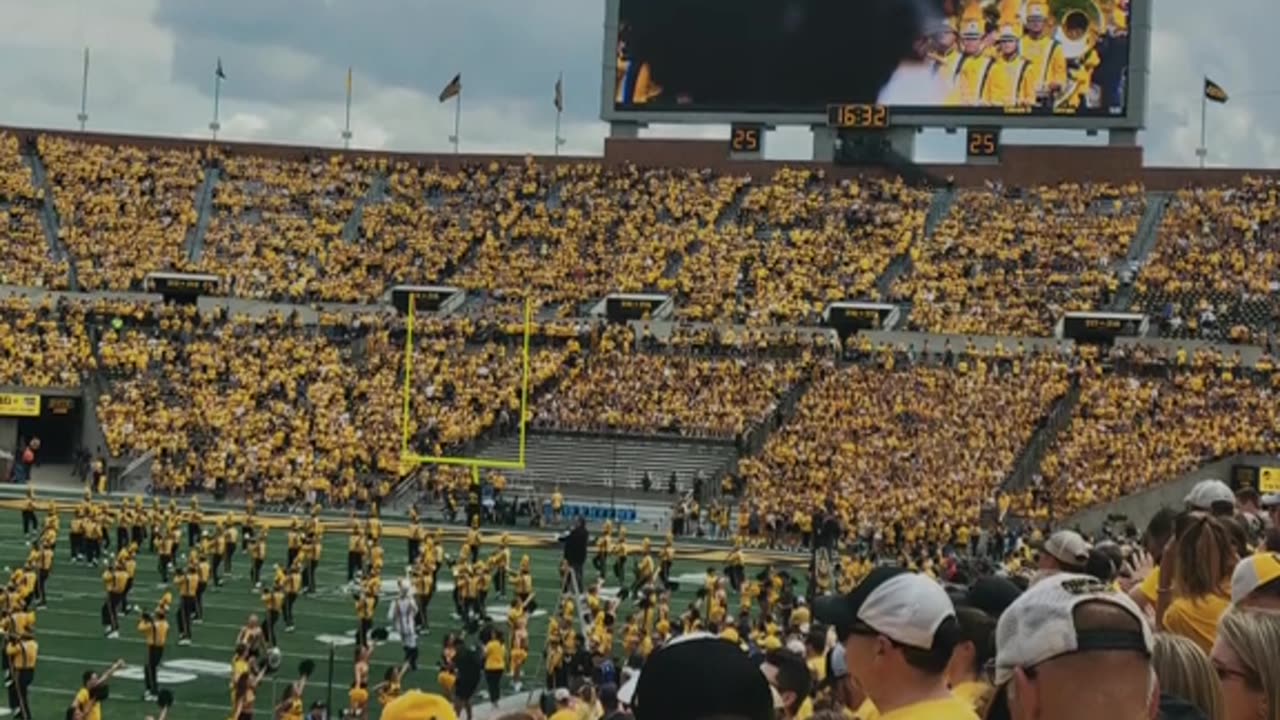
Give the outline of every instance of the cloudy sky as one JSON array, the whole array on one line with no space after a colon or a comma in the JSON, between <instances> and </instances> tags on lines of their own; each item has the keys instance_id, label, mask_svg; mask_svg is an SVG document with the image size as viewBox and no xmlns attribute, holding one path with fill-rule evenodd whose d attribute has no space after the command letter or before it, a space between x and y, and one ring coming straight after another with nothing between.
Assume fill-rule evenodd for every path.
<instances>
[{"instance_id":1,"label":"cloudy sky","mask_svg":"<svg viewBox=\"0 0 1280 720\"><path fill-rule=\"evenodd\" d=\"M453 122L452 106L438 104L435 95L456 71L464 74L463 151L550 152L555 118L551 100L556 73L564 72L567 102L563 130L569 153L599 155L608 127L598 119L604 0L0 0L7 31L0 47L0 124L74 128L78 111L83 47L92 48L88 106L92 130L205 137L213 109L213 63L221 55L228 78L222 93L223 138L340 146L346 67L355 66L354 146L416 151L446 151ZM1280 22L1278 0L1160 0L1156 8L1149 129L1142 135L1149 165L1193 165L1199 130L1201 76L1208 74L1233 93L1230 105L1210 107L1211 164L1280 167L1280 80L1273 70L1280 61L1273 35ZM919 161L957 160L963 155L962 138L929 132L918 145ZM809 135L803 130L781 130L769 138L770 157L799 158L809 155ZM728 137L726 127L654 127L647 135ZM1103 142L1070 133L1013 134L1006 141Z\"/></svg>"}]
</instances>

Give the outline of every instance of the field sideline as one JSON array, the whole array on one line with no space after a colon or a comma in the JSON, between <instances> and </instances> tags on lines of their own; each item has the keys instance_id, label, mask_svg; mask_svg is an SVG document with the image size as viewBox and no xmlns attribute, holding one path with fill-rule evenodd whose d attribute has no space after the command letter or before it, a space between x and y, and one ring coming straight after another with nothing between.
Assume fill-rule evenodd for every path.
<instances>
[{"instance_id":1,"label":"field sideline","mask_svg":"<svg viewBox=\"0 0 1280 720\"><path fill-rule=\"evenodd\" d=\"M101 670L119 657L131 665L111 682L111 697L104 707L103 718L142 718L155 707L142 701L142 668L146 650L134 614L120 619L120 639L105 639L99 615L104 593L99 569L70 562L65 524L48 585L50 607L37 611L36 634L40 649L31 698L34 718L61 718L86 669ZM225 720L230 710L229 667L235 635L249 613L264 614L259 594L250 590L247 554L238 551L231 576L222 588L210 588L205 599L205 623L195 626L192 646L177 646L176 618L170 617L172 627L160 675L161 685L175 692L174 720ZM306 703L328 699L327 677L330 642L335 645L332 708L344 708L351 674L355 621L353 600L341 588L345 584L346 534L333 529L326 536L315 595L300 597L295 608L297 631L280 635L284 662L275 688L266 680L258 701L257 716L270 717L271 702L294 677L300 660L315 659L318 668L306 691ZM513 565L528 553L540 608L529 624L532 653L524 672L526 690L541 683L540 650L545 642L547 618L543 611L558 593L559 548L544 541L541 547L520 547L532 538L512 533ZM420 670L405 677L405 687L436 691L437 664L445 632L455 629L447 567L439 577L442 584L430 606L431 635L420 638ZM689 603L708 564L721 567L725 551L702 550L677 557L672 575L686 577L671 606L678 613ZM0 565L11 568L23 564L28 549L20 534L20 514L6 510L0 516ZM144 550L138 557L138 573L130 601L144 610L152 609L162 594L154 556ZM403 570L407 550L403 539L386 539L387 560L386 591ZM376 649L372 663L373 683L380 681L384 670L403 659L397 642ZM284 563L284 532L271 533L265 575L274 562ZM505 600L490 596L489 605L495 620L505 620ZM446 537L446 551L452 558L461 543L456 537ZM385 605L380 605L375 623L385 625ZM371 719L381 713L375 701L371 702Z\"/></svg>"}]
</instances>

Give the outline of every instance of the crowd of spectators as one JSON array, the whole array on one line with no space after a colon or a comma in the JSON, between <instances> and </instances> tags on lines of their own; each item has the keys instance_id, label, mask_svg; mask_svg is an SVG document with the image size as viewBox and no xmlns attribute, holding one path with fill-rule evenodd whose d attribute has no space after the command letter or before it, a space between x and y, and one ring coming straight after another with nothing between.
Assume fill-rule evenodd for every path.
<instances>
[{"instance_id":1,"label":"crowd of spectators","mask_svg":"<svg viewBox=\"0 0 1280 720\"><path fill-rule=\"evenodd\" d=\"M91 342L86 331L84 307L79 305L57 304L51 299L35 301L19 296L0 298L0 385L40 388L80 388L87 374L95 369Z\"/></svg>"},{"instance_id":2,"label":"crowd of spectators","mask_svg":"<svg viewBox=\"0 0 1280 720\"><path fill-rule=\"evenodd\" d=\"M1239 453L1275 454L1280 451L1280 398L1274 388L1228 371L1190 367L1168 379L1103 374L1095 366L1082 373L1082 394L1070 424L1059 435L1040 467L1046 484L1053 496L1055 514L1062 518L1086 506L1110 501L1172 479L1217 459Z\"/></svg>"},{"instance_id":3,"label":"crowd of spectators","mask_svg":"<svg viewBox=\"0 0 1280 720\"><path fill-rule=\"evenodd\" d=\"M99 313L101 340L98 351L111 386L97 404L109 448L114 456L158 453L152 473L156 487L177 492L245 484L248 492L282 502L322 491L332 503L343 503L369 477L397 477L407 469L401 466L406 411L411 452L444 455L498 426L513 424L518 417L522 367L517 335L464 320L426 320L415 328L409 405L404 404L405 331L402 322L368 315L346 323L303 327L296 318L275 314L262 317L203 315L190 308L153 307L121 318L116 307ZM560 327L558 336L548 335L530 357L530 385L534 391L559 373L578 351L579 341Z\"/></svg>"},{"instance_id":4,"label":"crowd of spectators","mask_svg":"<svg viewBox=\"0 0 1280 720\"><path fill-rule=\"evenodd\" d=\"M44 199L44 193L34 185L32 170L23 160L18 139L9 133L0 132L0 238L3 242L4 252L3 261L0 265L0 284L57 289L66 289L69 279L66 261L52 253L41 223L40 214Z\"/></svg>"},{"instance_id":5,"label":"crowd of spectators","mask_svg":"<svg viewBox=\"0 0 1280 720\"><path fill-rule=\"evenodd\" d=\"M916 330L963 334L1049 335L1063 312L1101 310L1118 287L1118 278L1146 207L1142 187L1099 184L1066 184L1017 190L999 185L958 192L950 212L927 242L911 247L912 270L900 278L891 290L893 298L911 302L910 327Z\"/></svg>"},{"instance_id":6,"label":"crowd of spectators","mask_svg":"<svg viewBox=\"0 0 1280 720\"><path fill-rule=\"evenodd\" d=\"M756 326L779 324L816 324L829 301L879 298L876 281L894 259L922 240L931 193L896 179L863 179L855 181L828 181L819 170L781 169L768 181L749 185L736 214L700 239L699 251L686 259L676 280L681 294L680 317L696 321L736 322Z\"/></svg>"},{"instance_id":7,"label":"crowd of spectators","mask_svg":"<svg viewBox=\"0 0 1280 720\"><path fill-rule=\"evenodd\" d=\"M219 161L220 178L214 189L212 214L199 263L201 271L217 273L229 279L231 293L240 297L298 302L313 299L353 299L345 287L345 264L328 260L329 249L341 247L343 227L373 179L367 160L350 161L336 155L326 159L290 160L232 154Z\"/></svg>"},{"instance_id":8,"label":"crowd of spectators","mask_svg":"<svg viewBox=\"0 0 1280 720\"><path fill-rule=\"evenodd\" d=\"M1160 231L1160 240L1137 280L1137 306L1157 318L1165 335L1250 343L1274 328L1280 317L1280 224L1276 209L1280 199L1280 184L1270 178L1245 178L1240 185L1229 187L1199 187L1178 192L1169 202Z\"/></svg>"},{"instance_id":9,"label":"crowd of spectators","mask_svg":"<svg viewBox=\"0 0 1280 720\"><path fill-rule=\"evenodd\" d=\"M799 362L737 358L714 358L700 355L643 353L636 346L634 335L626 328L607 331L602 341L579 371L567 374L555 389L539 401L534 421L540 426L595 431L651 434L655 432L697 437L736 438L763 420L776 408L778 400L804 377L807 369Z\"/></svg>"},{"instance_id":10,"label":"crowd of spectators","mask_svg":"<svg viewBox=\"0 0 1280 720\"><path fill-rule=\"evenodd\" d=\"M195 151L90 143L42 134L36 144L45 164L59 222L58 237L75 263L79 285L86 290L138 290L148 272L187 268L184 246L188 232L197 222L196 194L203 177L201 154Z\"/></svg>"},{"instance_id":11,"label":"crowd of spectators","mask_svg":"<svg viewBox=\"0 0 1280 720\"><path fill-rule=\"evenodd\" d=\"M793 514L828 506L850 532L873 539L889 552L917 552L926 547L940 548L960 526L976 527L982 507L992 501L1033 431L1069 386L1069 368L1059 357L1039 354L1007 363L990 362L980 357L961 360L956 368L921 364L898 364L887 354L880 365L856 364L843 369L825 367L800 402L791 421L768 439L761 456L741 460L738 470L744 481L748 511L765 519L761 527L790 523Z\"/></svg>"}]
</instances>

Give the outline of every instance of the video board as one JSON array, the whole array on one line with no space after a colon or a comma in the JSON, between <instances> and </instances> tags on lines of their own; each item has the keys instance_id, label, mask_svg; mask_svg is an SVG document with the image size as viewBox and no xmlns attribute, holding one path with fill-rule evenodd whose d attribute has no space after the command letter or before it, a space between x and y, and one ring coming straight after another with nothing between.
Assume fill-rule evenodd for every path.
<instances>
[{"instance_id":1,"label":"video board","mask_svg":"<svg viewBox=\"0 0 1280 720\"><path fill-rule=\"evenodd\" d=\"M1141 127L1144 119L1150 38L1150 0L744 0L610 0L607 9L603 118L610 121L667 122L730 122L751 118L780 123L826 122L832 107L858 105L887 109L893 125L962 125L979 123L1004 127Z\"/></svg>"}]
</instances>

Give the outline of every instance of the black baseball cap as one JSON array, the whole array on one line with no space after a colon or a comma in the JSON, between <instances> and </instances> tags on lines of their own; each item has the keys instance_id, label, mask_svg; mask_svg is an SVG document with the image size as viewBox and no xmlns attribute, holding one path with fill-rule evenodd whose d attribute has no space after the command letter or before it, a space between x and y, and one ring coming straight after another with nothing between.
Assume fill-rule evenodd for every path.
<instances>
[{"instance_id":1,"label":"black baseball cap","mask_svg":"<svg viewBox=\"0 0 1280 720\"><path fill-rule=\"evenodd\" d=\"M630 705L636 720L696 720L707 717L733 717L748 720L774 720L774 698L768 683L758 664L736 645L707 633L697 633L676 639L652 653L634 681L634 691L629 694L626 686L619 692L620 699Z\"/></svg>"}]
</instances>

